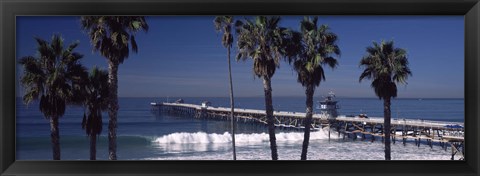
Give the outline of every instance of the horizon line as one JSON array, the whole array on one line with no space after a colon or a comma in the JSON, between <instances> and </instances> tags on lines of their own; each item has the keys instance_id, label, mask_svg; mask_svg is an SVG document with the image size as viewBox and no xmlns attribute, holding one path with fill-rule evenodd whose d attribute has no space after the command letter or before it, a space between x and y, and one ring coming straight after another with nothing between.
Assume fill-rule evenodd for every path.
<instances>
[{"instance_id":1,"label":"horizon line","mask_svg":"<svg viewBox=\"0 0 480 176\"><path fill-rule=\"evenodd\" d=\"M120 96L117 98L168 98L166 97L175 98L231 98L228 96ZM399 97L395 98L392 99L464 99L464 97ZM364 98L373 99L378 99L378 97L361 97L341 96L336 96L336 98L353 98L366 99ZM306 96L275 96L271 98L298 98L302 97L304 98ZM236 98L262 98L265 96L239 96L237 97L233 97ZM317 97L324 97L322 96L314 96Z\"/></svg>"},{"instance_id":2,"label":"horizon line","mask_svg":"<svg viewBox=\"0 0 480 176\"><path fill-rule=\"evenodd\" d=\"M174 98L231 98L228 96L178 96L118 96L118 98L169 98L167 97ZM398 97L394 98L391 99L466 99L463 97L399 97L401 98ZM362 97L342 96L336 96L336 98L348 98L369 99L380 99L377 97ZM299 98L303 97L304 98L306 96L285 95L287 96L275 96L271 98ZM236 98L262 98L265 96L236 96L238 97L233 97ZM16 98L23 98L20 96L16 96ZM316 97L324 97L322 96L313 96Z\"/></svg>"}]
</instances>

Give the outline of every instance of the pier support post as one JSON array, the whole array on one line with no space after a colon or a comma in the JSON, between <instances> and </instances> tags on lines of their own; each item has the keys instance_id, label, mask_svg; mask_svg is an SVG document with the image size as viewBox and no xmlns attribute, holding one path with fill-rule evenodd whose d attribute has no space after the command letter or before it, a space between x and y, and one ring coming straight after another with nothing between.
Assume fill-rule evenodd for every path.
<instances>
[{"instance_id":1,"label":"pier support post","mask_svg":"<svg viewBox=\"0 0 480 176\"><path fill-rule=\"evenodd\" d=\"M392 135L392 139L394 145L396 142L396 127L394 127L394 133Z\"/></svg>"},{"instance_id":2,"label":"pier support post","mask_svg":"<svg viewBox=\"0 0 480 176\"><path fill-rule=\"evenodd\" d=\"M340 138L340 133L341 135L340 128L340 123L338 123L336 127L338 135L338 138Z\"/></svg>"},{"instance_id":3,"label":"pier support post","mask_svg":"<svg viewBox=\"0 0 480 176\"><path fill-rule=\"evenodd\" d=\"M385 141L385 129L383 123L381 126L381 133L382 137L381 140L383 144Z\"/></svg>"},{"instance_id":4,"label":"pier support post","mask_svg":"<svg viewBox=\"0 0 480 176\"><path fill-rule=\"evenodd\" d=\"M452 153L451 160L454 160L455 152L454 146L453 143L451 149L452 147Z\"/></svg>"},{"instance_id":5,"label":"pier support post","mask_svg":"<svg viewBox=\"0 0 480 176\"><path fill-rule=\"evenodd\" d=\"M328 137L330 143L330 141L331 127L329 124L328 129L329 127L328 132Z\"/></svg>"}]
</instances>

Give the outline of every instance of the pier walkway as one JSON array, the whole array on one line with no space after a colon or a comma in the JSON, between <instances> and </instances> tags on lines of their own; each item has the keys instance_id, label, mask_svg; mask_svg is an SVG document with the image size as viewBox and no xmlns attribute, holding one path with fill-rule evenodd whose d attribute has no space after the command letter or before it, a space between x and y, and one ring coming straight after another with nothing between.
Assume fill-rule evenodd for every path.
<instances>
[{"instance_id":1,"label":"pier walkway","mask_svg":"<svg viewBox=\"0 0 480 176\"><path fill-rule=\"evenodd\" d=\"M231 110L230 108L222 107L213 107L211 106L203 107L203 109L201 105L190 104L180 103L156 103L153 105L152 103L152 106L162 106L181 107L190 108L201 111L199 110L205 109L209 111L224 112L228 112L228 114ZM277 111L274 111L274 116L287 116L295 118L305 118L306 113L298 112ZM240 108L234 108L234 112L236 113L255 114L265 115L265 110L246 109ZM315 114L314 113L313 118L321 118L321 114Z\"/></svg>"}]
</instances>

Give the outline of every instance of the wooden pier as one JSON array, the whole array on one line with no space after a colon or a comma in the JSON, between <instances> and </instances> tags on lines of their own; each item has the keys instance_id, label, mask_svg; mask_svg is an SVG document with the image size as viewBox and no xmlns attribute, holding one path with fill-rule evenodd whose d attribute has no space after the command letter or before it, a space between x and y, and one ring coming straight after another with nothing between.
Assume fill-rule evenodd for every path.
<instances>
[{"instance_id":1,"label":"wooden pier","mask_svg":"<svg viewBox=\"0 0 480 176\"><path fill-rule=\"evenodd\" d=\"M153 103L152 108L161 112L175 114L190 115L196 118L223 119L225 120L230 118L231 109L223 107L213 107L211 106L203 107L200 105L180 103ZM274 111L275 123L276 127L297 128L305 128L303 126L306 113L296 112L278 111ZM256 122L260 123L267 124L267 120L265 114L265 110L246 109L240 108L235 108L234 111L235 115L234 116L237 121L252 122ZM322 116L321 114L313 114L313 122L312 128L319 128L322 124L325 125L329 123L327 118Z\"/></svg>"},{"instance_id":2,"label":"wooden pier","mask_svg":"<svg viewBox=\"0 0 480 176\"><path fill-rule=\"evenodd\" d=\"M402 141L405 146L408 139L414 140L416 146L420 147L422 139L432 148L435 143L439 144L445 151L450 146L452 151L452 160L454 160L456 155L460 155L459 159L464 160L464 124L455 122L433 121L405 119L391 119L391 132L392 143L395 144L397 140ZM338 137L349 138L355 140L360 136L362 141L369 139L373 142L378 137L384 141L383 118L379 117L372 117L366 118L357 116L353 117L339 116L335 118L329 118L323 114L313 114L312 126L312 130L318 130L322 128L328 127L328 135L330 141L330 135L332 130L338 133ZM224 107L214 107L210 106L181 103L151 103L153 110L165 113L180 115L187 115L196 118L204 118L222 120L230 120L230 115L231 109ZM274 111L275 125L278 128L287 128L301 130L305 129L304 122L306 114L301 112ZM266 119L265 110L234 108L234 117L237 122L244 122L266 124Z\"/></svg>"},{"instance_id":3,"label":"wooden pier","mask_svg":"<svg viewBox=\"0 0 480 176\"><path fill-rule=\"evenodd\" d=\"M433 148L434 143L436 143L446 150L449 145L452 149L452 159L453 161L456 154L460 154L460 160L464 159L464 123L437 121L418 120L406 119L391 119L391 129L390 134L392 143L395 144L397 140L401 140L404 146L405 146L408 139L413 139L419 148L422 140L426 141L426 144ZM381 137L383 143L384 138L383 118L376 117L364 118L339 116L330 125L335 128L339 135L343 133L343 138L348 137L355 139L359 136L362 136L362 140L366 140L369 134L372 143L376 138L374 137Z\"/></svg>"}]
</instances>

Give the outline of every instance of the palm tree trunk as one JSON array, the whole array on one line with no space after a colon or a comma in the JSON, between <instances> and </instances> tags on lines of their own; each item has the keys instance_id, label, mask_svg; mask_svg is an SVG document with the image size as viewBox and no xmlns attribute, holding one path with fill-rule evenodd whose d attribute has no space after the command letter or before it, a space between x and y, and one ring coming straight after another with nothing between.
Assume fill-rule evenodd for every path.
<instances>
[{"instance_id":1,"label":"palm tree trunk","mask_svg":"<svg viewBox=\"0 0 480 176\"><path fill-rule=\"evenodd\" d=\"M118 103L117 91L118 89L118 80L117 76L119 63L115 61L112 61L112 59L109 59L109 73L108 77L109 87L109 101L110 99L109 108L109 127L108 125L109 131L108 137L109 141L109 159L112 160L117 160L116 149L117 149L117 145L116 141L117 137L116 135L117 123L117 112L119 108Z\"/></svg>"},{"instance_id":2,"label":"palm tree trunk","mask_svg":"<svg viewBox=\"0 0 480 176\"><path fill-rule=\"evenodd\" d=\"M264 91L265 97L266 114L268 130L269 134L272 160L278 160L278 156L276 142L275 131L274 120L273 111L272 96L271 79L266 76L263 76Z\"/></svg>"},{"instance_id":3,"label":"palm tree trunk","mask_svg":"<svg viewBox=\"0 0 480 176\"><path fill-rule=\"evenodd\" d=\"M59 138L60 140L59 131L59 124L58 117L51 117L50 120L51 135L51 139L53 154L53 160L60 160L60 145Z\"/></svg>"},{"instance_id":4,"label":"palm tree trunk","mask_svg":"<svg viewBox=\"0 0 480 176\"><path fill-rule=\"evenodd\" d=\"M93 134L91 134L90 137L90 160L96 160L96 145L97 135Z\"/></svg>"},{"instance_id":5,"label":"palm tree trunk","mask_svg":"<svg viewBox=\"0 0 480 176\"><path fill-rule=\"evenodd\" d=\"M306 117L304 127L305 125L304 134L304 138L302 147L301 160L307 160L307 154L309 142L310 134L310 129L312 121L313 109L313 97L314 89L312 85L308 85L306 91L305 90L306 96Z\"/></svg>"},{"instance_id":6,"label":"palm tree trunk","mask_svg":"<svg viewBox=\"0 0 480 176\"><path fill-rule=\"evenodd\" d=\"M230 50L231 46L227 47L228 62L229 76L230 94L231 113L231 128L232 142L233 156L233 160L236 160L236 156L235 137L235 132L234 113L234 102L233 91L233 87L231 71L230 52Z\"/></svg>"},{"instance_id":7,"label":"palm tree trunk","mask_svg":"<svg viewBox=\"0 0 480 176\"><path fill-rule=\"evenodd\" d=\"M390 107L391 103L390 101L390 97L386 98L384 98L384 125L385 143L385 160L391 160L391 153L390 142L391 124L391 111Z\"/></svg>"}]
</instances>

